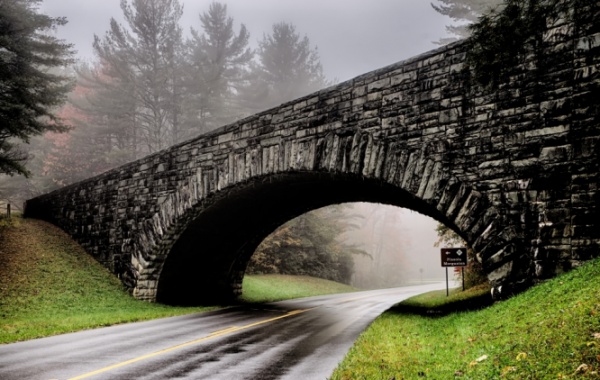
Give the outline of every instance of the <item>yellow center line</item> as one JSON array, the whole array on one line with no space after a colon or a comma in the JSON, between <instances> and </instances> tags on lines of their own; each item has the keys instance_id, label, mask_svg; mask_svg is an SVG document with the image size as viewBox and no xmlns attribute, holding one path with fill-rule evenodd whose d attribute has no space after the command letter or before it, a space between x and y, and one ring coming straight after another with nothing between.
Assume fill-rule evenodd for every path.
<instances>
[{"instance_id":1,"label":"yellow center line","mask_svg":"<svg viewBox=\"0 0 600 380\"><path fill-rule=\"evenodd\" d=\"M315 309L311 308L309 309L295 310L280 316L263 320L243 326L233 326L213 332L208 335L198 339L177 345L144 355L106 367L81 375L68 379L71 380L77 380L84 379L122 367L150 358L154 357L183 348L208 340L243 330L289 317Z\"/></svg>"}]
</instances>

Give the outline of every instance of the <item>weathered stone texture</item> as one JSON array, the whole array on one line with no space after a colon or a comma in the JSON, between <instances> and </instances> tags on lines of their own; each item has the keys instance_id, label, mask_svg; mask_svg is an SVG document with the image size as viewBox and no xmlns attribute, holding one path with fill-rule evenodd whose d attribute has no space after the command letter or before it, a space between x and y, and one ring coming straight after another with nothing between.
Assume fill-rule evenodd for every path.
<instances>
[{"instance_id":1,"label":"weathered stone texture","mask_svg":"<svg viewBox=\"0 0 600 380\"><path fill-rule=\"evenodd\" d=\"M50 220L69 232L86 250L113 271L141 299L155 300L163 283L191 286L196 279L181 280L176 273L189 259L198 272L185 272L180 277L199 275L220 294L239 292L244 268L255 246L285 218L319 205L363 199L401 205L428 214L457 230L477 252L498 295L511 293L598 256L600 229L598 225L600 116L600 32L591 36L577 35L579 29L563 24L545 35L548 63L542 70L532 61L523 61L509 81L492 92L469 84L465 78L465 45L459 42L375 71L261 113L85 181L28 201L25 214ZM238 228L222 234L224 249L217 244L206 251L203 247L220 232L205 218L226 218L211 210L228 210L233 227L223 221L222 228ZM293 197L280 199L287 190Z\"/></svg>"}]
</instances>

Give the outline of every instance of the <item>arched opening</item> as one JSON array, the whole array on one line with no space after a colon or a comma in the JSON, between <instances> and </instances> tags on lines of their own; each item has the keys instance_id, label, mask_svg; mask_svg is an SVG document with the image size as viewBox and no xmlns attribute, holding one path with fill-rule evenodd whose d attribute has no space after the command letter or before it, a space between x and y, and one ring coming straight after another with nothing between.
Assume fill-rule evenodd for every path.
<instances>
[{"instance_id":1,"label":"arched opening","mask_svg":"<svg viewBox=\"0 0 600 380\"><path fill-rule=\"evenodd\" d=\"M254 283L268 284L272 281L281 281L281 277L273 275L309 276L333 281L366 290L421 284L445 280L446 270L441 266L438 230L443 225L429 217L405 208L376 203L354 202L327 206L301 215L287 222L264 239L250 259L245 275L242 298L246 300L246 293L252 289ZM456 241L449 241L440 247L465 245L461 238ZM455 235L443 228L444 238L455 240ZM455 286L454 271L450 268L451 286ZM293 283L297 280L290 278Z\"/></svg>"},{"instance_id":2,"label":"arched opening","mask_svg":"<svg viewBox=\"0 0 600 380\"><path fill-rule=\"evenodd\" d=\"M163 303L187 305L227 301L240 293L243 276L249 259L263 240L278 227L287 221L308 211L329 205L350 202L368 202L386 204L406 208L431 217L453 229L467 240L473 235L468 231L463 231L450 218L458 214L456 202L449 202L448 209L439 209L439 204L422 200L407 191L379 180L368 179L361 176L318 172L295 172L271 175L249 181L220 191L193 208L186 217L185 228L171 248L164 262L159 279L156 300ZM466 225L470 227L477 224L477 218L482 212L477 207Z\"/></svg>"}]
</instances>

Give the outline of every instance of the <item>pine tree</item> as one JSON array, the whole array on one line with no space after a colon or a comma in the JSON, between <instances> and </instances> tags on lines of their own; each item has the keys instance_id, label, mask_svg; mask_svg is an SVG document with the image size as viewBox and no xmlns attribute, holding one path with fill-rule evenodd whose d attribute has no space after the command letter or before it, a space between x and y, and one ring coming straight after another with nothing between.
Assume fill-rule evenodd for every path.
<instances>
[{"instance_id":1,"label":"pine tree","mask_svg":"<svg viewBox=\"0 0 600 380\"><path fill-rule=\"evenodd\" d=\"M93 65L80 65L77 69L77 88L80 93L71 95L70 102L84 116L72 121L75 131L86 130L87 140L84 145L92 144L100 149L93 149L89 151L99 151L102 157L94 157L94 159L102 159L112 168L138 158L142 155L138 141L138 129L136 125L136 103L135 82L131 76L121 76L117 73L113 72L110 65L101 62Z\"/></svg>"},{"instance_id":2,"label":"pine tree","mask_svg":"<svg viewBox=\"0 0 600 380\"><path fill-rule=\"evenodd\" d=\"M16 147L15 140L28 142L30 137L48 131L62 132L68 129L53 112L54 108L65 102L70 86L70 79L64 74L56 74L57 70L71 63L73 54L72 46L52 36L49 32L67 22L65 18L53 18L39 13L37 8L41 0L13 0L0 2L0 173L28 175L28 170L23 166L28 154Z\"/></svg>"},{"instance_id":3,"label":"pine tree","mask_svg":"<svg viewBox=\"0 0 600 380\"><path fill-rule=\"evenodd\" d=\"M122 85L133 84L135 98L135 120L138 148L143 153L150 153L168 147L178 140L179 118L178 96L180 92L179 68L182 40L182 33L179 23L183 10L178 0L131 0L131 4L126 0L121 0L121 8L127 23L127 27L111 19L110 29L102 40L95 35L94 48L101 61L110 68L111 80Z\"/></svg>"},{"instance_id":4,"label":"pine tree","mask_svg":"<svg viewBox=\"0 0 600 380\"><path fill-rule=\"evenodd\" d=\"M460 38L467 38L470 34L468 25L477 21L480 16L498 8L502 4L503 0L437 0L438 4L431 4L434 9L441 14L449 17L455 22L460 22L460 24L446 26L446 30L456 37L445 38L438 41L439 44L445 44L456 40Z\"/></svg>"},{"instance_id":5,"label":"pine tree","mask_svg":"<svg viewBox=\"0 0 600 380\"><path fill-rule=\"evenodd\" d=\"M247 71L253 56L253 51L248 47L249 33L243 23L236 35L234 30L232 18L227 16L227 6L221 3L214 2L209 5L209 11L199 15L203 34L192 28L191 33L192 37L187 43L187 50L188 60L186 88L186 104L190 104L188 108L198 111L191 116L189 129L195 134L213 129L231 121L241 113L239 107L235 102L235 96L242 84L247 78Z\"/></svg>"},{"instance_id":6,"label":"pine tree","mask_svg":"<svg viewBox=\"0 0 600 380\"><path fill-rule=\"evenodd\" d=\"M257 70L258 84L253 87L252 92L261 96L255 100L255 111L274 106L324 88L329 84L324 75L317 48L311 48L310 42L307 36L301 37L296 31L295 26L289 23L282 22L273 25L272 34L264 36L263 40L259 42L258 56L259 60Z\"/></svg>"}]
</instances>

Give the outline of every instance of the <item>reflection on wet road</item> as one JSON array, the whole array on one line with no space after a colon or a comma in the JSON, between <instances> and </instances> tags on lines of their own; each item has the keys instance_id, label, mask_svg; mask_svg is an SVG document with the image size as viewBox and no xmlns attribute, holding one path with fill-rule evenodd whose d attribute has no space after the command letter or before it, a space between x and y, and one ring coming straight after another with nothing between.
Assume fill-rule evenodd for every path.
<instances>
[{"instance_id":1,"label":"reflection on wet road","mask_svg":"<svg viewBox=\"0 0 600 380\"><path fill-rule=\"evenodd\" d=\"M395 303L417 294L446 287L444 283L315 297L252 306L234 307L218 311L117 326L0 346L0 378L4 380L23 379L181 379L324 379L330 376L360 333L381 313Z\"/></svg>"}]
</instances>

